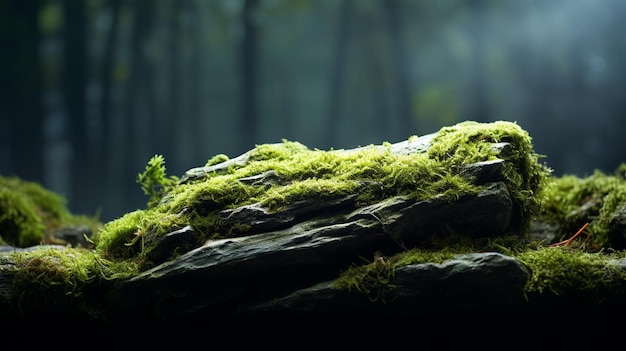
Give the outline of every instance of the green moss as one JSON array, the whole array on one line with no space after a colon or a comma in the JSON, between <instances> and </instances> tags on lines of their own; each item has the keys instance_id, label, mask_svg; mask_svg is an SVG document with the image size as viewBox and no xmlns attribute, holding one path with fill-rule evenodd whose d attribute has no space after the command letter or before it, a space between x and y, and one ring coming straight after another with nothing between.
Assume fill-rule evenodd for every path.
<instances>
[{"instance_id":1,"label":"green moss","mask_svg":"<svg viewBox=\"0 0 626 351\"><path fill-rule=\"evenodd\" d=\"M597 170L590 176L582 178L571 175L550 178L540 215L540 217L560 224L562 229L561 239L571 236L586 223L590 223L586 231L589 236L586 242L586 250L597 250L611 247L617 249L625 249L626 233L619 231L610 231L610 221L618 209L626 203L626 181L620 171L623 167L616 169L615 175L609 175Z\"/></svg>"},{"instance_id":2,"label":"green moss","mask_svg":"<svg viewBox=\"0 0 626 351\"><path fill-rule=\"evenodd\" d=\"M621 261L625 259L625 251L613 251L609 253L591 253L560 247L539 247L534 249L517 247L518 250L506 250L510 256L517 258L530 269L531 275L522 292L528 300L536 299L546 295L557 296L575 295L599 303L607 297L623 296L626 292L626 272L621 265ZM407 265L427 263L440 263L453 258L459 254L477 252L474 246L463 246L449 247L434 251L415 249L403 252L390 257L384 257L376 252L373 261L353 266L341 273L335 281L335 288L365 294L372 301L386 302L386 297L396 286L393 280L395 269Z\"/></svg>"},{"instance_id":3,"label":"green moss","mask_svg":"<svg viewBox=\"0 0 626 351\"><path fill-rule=\"evenodd\" d=\"M26 247L44 243L57 243L57 240L51 235L61 227L83 224L90 227L94 232L98 230L101 224L96 218L82 215L73 215L67 210L65 198L53 192L46 189L39 184L25 181L16 177L0 177L0 243L4 243L18 247Z\"/></svg>"},{"instance_id":4,"label":"green moss","mask_svg":"<svg viewBox=\"0 0 626 351\"><path fill-rule=\"evenodd\" d=\"M1 296L11 305L18 309L23 317L27 317L41 309L58 308L61 313L99 314L103 311L92 310L97 306L88 302L91 297L88 293L91 289L100 288L108 281L127 278L137 273L136 265L129 261L119 261L115 262L104 259L91 250L71 248L41 248L37 250L12 252L7 254L12 267L4 266L4 275L12 278L12 284L11 289ZM0 265L5 263L4 258L0 256Z\"/></svg>"},{"instance_id":5,"label":"green moss","mask_svg":"<svg viewBox=\"0 0 626 351\"><path fill-rule=\"evenodd\" d=\"M487 124L468 121L453 126L442 128L433 141L433 145L428 151L430 157L442 161L451 167L498 158L504 158L508 161L505 165L505 181L513 199L516 212L520 214L522 220L538 212L541 206L544 195L542 190L545 188L550 170L538 162L541 155L534 153L531 136L514 123L503 121L498 121ZM507 150L508 155L502 155L493 151L492 143L501 143L504 142L509 143L515 146Z\"/></svg>"},{"instance_id":6,"label":"green moss","mask_svg":"<svg viewBox=\"0 0 626 351\"><path fill-rule=\"evenodd\" d=\"M365 294L372 301L386 302L387 294L396 287L393 283L394 272L397 267L414 264L427 263L440 263L452 258L457 254L471 252L471 249L460 247L452 247L434 251L415 248L386 258L377 251L372 262L359 265L353 265L345 271L341 273L335 281L335 288Z\"/></svg>"},{"instance_id":7,"label":"green moss","mask_svg":"<svg viewBox=\"0 0 626 351\"><path fill-rule=\"evenodd\" d=\"M613 175L607 175L597 170L591 176L583 178L569 175L547 178L538 217L547 218L559 224L564 229L563 236L570 237L585 223L589 222L589 235L586 245L571 245L567 247L545 247L540 244L516 238L512 241L505 237L491 239L484 247L474 242L463 242L464 248L457 249L454 253L473 252L498 251L517 258L529 267L532 274L524 289L525 296L532 298L548 294L559 296L572 294L599 302L608 295L617 296L626 292L626 273L619 263L625 256L624 251L611 251L614 242L622 242L624 233L609 233L608 224L615 211L626 202L626 182L624 178L626 165L620 165ZM352 268L343 273L337 280L336 288L358 291L368 295L373 300L384 300L384 296L394 287L392 277L396 268L402 265L429 262L438 263L450 258L450 242L446 241L435 245L444 255L434 256L423 255L419 250L402 253L386 259L387 265L382 266L376 261ZM594 252L584 252L592 248ZM616 234L619 238L609 236Z\"/></svg>"},{"instance_id":8,"label":"green moss","mask_svg":"<svg viewBox=\"0 0 626 351\"><path fill-rule=\"evenodd\" d=\"M36 207L29 198L17 192L2 188L0 191L0 232L2 240L6 243L19 247L25 247L38 244L43 241L44 237L45 229L42 219L37 213Z\"/></svg>"},{"instance_id":9,"label":"green moss","mask_svg":"<svg viewBox=\"0 0 626 351\"><path fill-rule=\"evenodd\" d=\"M155 206L160 201L162 196L167 190L170 187L177 181L177 177L166 177L165 161L162 155L155 155L149 160L144 172L138 174L137 179L137 183L139 183L144 193L150 197L150 198L147 204L148 208Z\"/></svg>"},{"instance_id":10,"label":"green moss","mask_svg":"<svg viewBox=\"0 0 626 351\"><path fill-rule=\"evenodd\" d=\"M528 250L515 255L518 259L529 267L532 273L531 277L524 288L527 295L544 294L565 295L569 293L583 294L598 301L609 292L618 296L626 293L626 271L620 266L620 260L624 260L624 252L601 253L588 253L561 247L546 247L535 250Z\"/></svg>"},{"instance_id":11,"label":"green moss","mask_svg":"<svg viewBox=\"0 0 626 351\"><path fill-rule=\"evenodd\" d=\"M131 213L104 227L97 236L97 248L104 256L124 258L145 255L152 247L137 244L145 242L141 237L166 233L190 224L198 233L198 245L210 238L222 238L234 235L245 235L246 223L226 223L217 215L220 211L257 203L268 211L279 211L287 205L312 198L335 199L354 194L356 198L355 206L365 206L398 195L408 196L418 201L438 196L453 201L461 197L479 192L483 186L475 184L473 177L462 171L463 165L502 158L507 160L504 177L513 197L516 208L521 214L517 219L524 227L539 205L543 182L550 170L539 165L528 134L515 123L500 121L492 123L467 122L441 129L436 135L427 151L405 154L392 152L392 144L386 142L350 150L328 150L310 149L300 143L284 140L280 143L258 145L247 154L244 162L233 162L225 169L210 171L203 177L185 181L172 186L159 196L160 201L144 211ZM273 179L265 181L245 182L241 180L273 173ZM492 144L502 142L511 143L512 147L504 154ZM208 162L209 167L227 161L227 157L218 155ZM151 159L146 170L155 168ZM407 142L416 142L418 138L412 137ZM173 215L176 220L162 220ZM165 174L161 171L159 179L165 179Z\"/></svg>"},{"instance_id":12,"label":"green moss","mask_svg":"<svg viewBox=\"0 0 626 351\"><path fill-rule=\"evenodd\" d=\"M611 214L626 202L626 192L623 187L626 165L621 166L613 177L597 172L589 178L549 177L549 169L539 164L528 134L513 122L484 123L466 122L440 130L433 138L427 151L407 155L392 152L393 145L387 142L351 150L312 150L299 143L285 140L281 143L258 145L239 162L228 163L228 167L214 167L230 160L226 155L217 155L206 162L207 172L203 177L183 181L166 175L163 157L150 159L144 173L138 175L138 182L150 199L147 208L131 212L102 226L93 238L96 245L94 250L65 248L6 253L0 254L0 268L13 279L12 289L0 295L22 309L34 309L49 303L59 304L63 309L81 309L80 313L99 314L98 306L88 299L91 293L111 281L131 277L150 266L149 255L156 238L190 224L198 234L196 246L207 240L247 234L251 227L248 223L227 223L219 215L220 211L257 203L268 211L279 211L292 204L312 198L333 199L356 194L355 207L365 206L398 195L408 196L418 201L438 196L452 201L478 192L483 188L462 170L466 164L505 158L504 180L511 192L522 231L534 215L548 216L565 225L570 234L587 220L596 245L601 246L611 242L607 227ZM461 253L497 251L516 257L531 269L532 275L525 288L527 296L547 294L561 295L576 291L597 297L608 291L626 293L626 276L618 262L625 257L621 252L585 253L575 247L542 247L514 235L490 239L486 242L464 237L462 233L453 233L450 237L440 238L428 248L415 248L390 257L377 253L372 261L349 267L336 279L336 288L364 293L373 301L383 301L394 286L393 279L397 267L428 262L441 263ZM5 241L26 246L41 242L51 228L86 219L69 214L62 198L34 184L0 177L0 234ZM172 252L172 259L194 247L180 247ZM502 141L513 146L503 151L492 146ZM412 135L406 142L413 143L420 139Z\"/></svg>"},{"instance_id":13,"label":"green moss","mask_svg":"<svg viewBox=\"0 0 626 351\"><path fill-rule=\"evenodd\" d=\"M208 160L205 166L212 166L229 160L229 158L227 155L223 154L217 154Z\"/></svg>"},{"instance_id":14,"label":"green moss","mask_svg":"<svg viewBox=\"0 0 626 351\"><path fill-rule=\"evenodd\" d=\"M385 302L386 296L391 289L396 287L393 285L394 265L378 253L372 263L361 265L354 265L340 275L335 281L335 288L349 291L353 291L367 295L372 302L379 301Z\"/></svg>"}]
</instances>

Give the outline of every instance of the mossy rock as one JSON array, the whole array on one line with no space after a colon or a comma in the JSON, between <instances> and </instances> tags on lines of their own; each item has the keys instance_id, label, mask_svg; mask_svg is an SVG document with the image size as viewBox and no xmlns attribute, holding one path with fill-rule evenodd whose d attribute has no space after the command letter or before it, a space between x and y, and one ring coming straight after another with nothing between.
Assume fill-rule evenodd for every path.
<instances>
[{"instance_id":1,"label":"mossy rock","mask_svg":"<svg viewBox=\"0 0 626 351\"><path fill-rule=\"evenodd\" d=\"M255 234L254 221L233 221L228 218L234 210L253 206L268 216L280 217L281 212L302 204L350 202L351 209L363 207L397 196L405 196L417 202L435 198L443 198L451 202L465 196L477 194L486 188L467 166L503 160L501 178L511 194L517 231L522 232L539 208L541 201L541 193L550 170L538 162L539 156L534 152L530 135L515 123L502 121L481 123L467 121L453 126L442 128L439 132L420 137L413 136L402 142L392 144L387 142L348 150L326 150L311 149L299 143L285 140L281 143L259 145L248 152L233 159L221 155L211 158L204 167L192 169L180 178L166 179L163 158L153 158L139 178L146 193L152 196L146 209L133 212L106 224L95 239L99 253L108 259L123 259L136 258L146 268L153 264L151 252L162 236L191 226L196 234L173 252L170 259L201 245L208 240Z\"/></svg>"},{"instance_id":2,"label":"mossy rock","mask_svg":"<svg viewBox=\"0 0 626 351\"><path fill-rule=\"evenodd\" d=\"M73 215L66 207L66 199L60 195L49 190L37 183L25 181L17 177L0 177L0 244L9 245L14 247L23 248L41 244L68 244L61 237L54 235L75 228L86 228L82 231L92 233L100 229L101 224L96 216Z\"/></svg>"},{"instance_id":3,"label":"mossy rock","mask_svg":"<svg viewBox=\"0 0 626 351\"><path fill-rule=\"evenodd\" d=\"M531 137L515 123L500 121L492 123L464 122L421 137L414 136L395 144L385 143L348 150L316 150L292 141L261 145L233 159L221 154L209 159L204 166L189 170L180 178L166 176L163 158L154 157L137 180L150 198L145 209L134 211L103 225L94 235L92 248L53 247L2 253L0 257L0 315L54 315L61 313L88 318L107 319L112 305L124 312L125 303L146 301L173 296L197 297L204 302L207 287L196 282L199 275L189 274L190 281L171 279L171 285L162 285L156 269L175 266L195 270L200 266L187 265L183 258L219 242L225 249L221 257L231 254L227 249L229 241L257 238L266 232L293 225L316 216L351 213L400 198L418 203L435 199L453 204L461 198L475 196L493 185L492 174L483 172L495 164L497 183L503 183L510 194L516 220L501 237L473 240L460 231L428 248L416 247L391 256L376 253L371 262L363 257L354 266L343 271L334 267L324 274L336 280L333 289L358 291L376 301L382 300L393 287L394 270L402 266L446 261L462 253L497 251L523 262L532 274L524 289L530 299L538 299L582 292L587 301L600 301L608 293L619 299L626 293L622 263L624 254L611 246L620 242L623 233L616 218L625 204L623 170L611 175L596 173L590 178L552 177L549 168L539 163L540 156L533 151ZM58 228L77 220L64 209L62 198L43 192L47 201L40 201L42 187L27 184L27 192L20 187L27 183L13 179L4 186L1 199L11 204L0 219L17 218L16 223L27 223L36 229L4 231L8 233L29 233L23 243L46 243L46 228ZM558 223L557 240L569 237L584 223L590 222L588 234L565 245L533 239L527 235L534 221L552 220ZM232 267L220 267L217 261L213 270L227 273L224 281L211 281L211 293L219 298L232 281ZM118 288L137 281L138 296L125 296ZM168 242L167 255L155 260L157 248L174 235L182 235ZM278 220L267 226L256 224L254 214ZM281 269L282 259L278 251L272 271ZM14 192L36 194L16 201ZM10 228L22 228L9 220L0 224ZM271 290L276 286L263 286L254 291ZM246 211L254 215L249 217L234 215ZM144 289L142 283L154 284L153 289ZM20 241L12 234L6 236L13 242ZM238 277L247 277L245 272L238 272Z\"/></svg>"},{"instance_id":4,"label":"mossy rock","mask_svg":"<svg viewBox=\"0 0 626 351\"><path fill-rule=\"evenodd\" d=\"M586 177L580 177L572 175L565 175L561 177L551 177L548 182L544 199L540 211L535 219L540 223L551 225L556 240L566 240L584 226L584 230L575 244L585 251L598 251L607 249L626 250L626 196L625 163L619 166L613 174L606 174L598 170Z\"/></svg>"}]
</instances>

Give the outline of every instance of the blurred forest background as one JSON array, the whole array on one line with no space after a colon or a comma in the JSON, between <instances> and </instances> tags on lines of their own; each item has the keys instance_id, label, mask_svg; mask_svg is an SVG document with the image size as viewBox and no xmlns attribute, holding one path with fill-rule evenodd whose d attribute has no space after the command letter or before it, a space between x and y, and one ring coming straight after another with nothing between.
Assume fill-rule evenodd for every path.
<instances>
[{"instance_id":1,"label":"blurred forest background","mask_svg":"<svg viewBox=\"0 0 626 351\"><path fill-rule=\"evenodd\" d=\"M297 140L311 148L336 149L404 140L411 135L424 135L460 121L514 120L531 134L537 152L547 156L542 160L558 174L590 175L596 168L611 174L626 157L622 156L626 118L626 1L620 0L0 0L0 175L32 180L64 196L72 213L98 216L103 223L146 205L147 199L135 179L155 153L165 156L167 175L181 176L188 169L204 165L208 159L221 152L233 158L261 143Z\"/></svg>"}]
</instances>

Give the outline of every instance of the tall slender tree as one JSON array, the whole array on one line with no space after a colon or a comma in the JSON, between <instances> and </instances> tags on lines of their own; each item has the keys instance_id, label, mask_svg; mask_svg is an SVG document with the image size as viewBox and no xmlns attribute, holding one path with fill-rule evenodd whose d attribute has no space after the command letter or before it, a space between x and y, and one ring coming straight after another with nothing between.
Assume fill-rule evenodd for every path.
<instances>
[{"instance_id":1,"label":"tall slender tree","mask_svg":"<svg viewBox=\"0 0 626 351\"><path fill-rule=\"evenodd\" d=\"M255 15L258 5L258 0L245 0L242 14L243 36L240 49L240 54L241 76L240 80L241 102L241 109L240 126L244 144L252 146L257 142L258 134L258 123L259 115L257 98L258 81L257 66L259 58L258 41L258 30Z\"/></svg>"},{"instance_id":2,"label":"tall slender tree","mask_svg":"<svg viewBox=\"0 0 626 351\"><path fill-rule=\"evenodd\" d=\"M113 87L114 65L114 55L117 47L119 14L121 5L121 0L111 0L108 4L111 18L111 22L105 42L105 47L103 51L103 58L101 74L102 98L100 108L100 114L101 138L96 158L102 160L107 159L106 154L109 150L111 125L110 127L111 108L113 103L111 96Z\"/></svg>"},{"instance_id":3,"label":"tall slender tree","mask_svg":"<svg viewBox=\"0 0 626 351\"><path fill-rule=\"evenodd\" d=\"M185 1L183 4L185 8L185 12L190 15L189 22L192 45L191 70L190 81L190 90L191 96L189 110L191 125L194 127L190 132L194 146L191 151L194 153L193 158L201 159L210 156L204 154L206 151L203 141L205 138L205 132L202 127L204 124L203 103L204 89L205 87L203 83L205 62L204 51L205 47L203 37L203 14L198 4L193 1Z\"/></svg>"},{"instance_id":4,"label":"tall slender tree","mask_svg":"<svg viewBox=\"0 0 626 351\"><path fill-rule=\"evenodd\" d=\"M381 0L384 15L386 18L388 33L391 44L391 63L393 67L393 74L394 90L397 97L397 109L399 117L400 130L410 133L416 133L417 126L412 114L411 101L411 89L414 88L411 83L411 76L409 66L408 50L404 42L404 19L402 15L402 2L399 0Z\"/></svg>"},{"instance_id":5,"label":"tall slender tree","mask_svg":"<svg viewBox=\"0 0 626 351\"><path fill-rule=\"evenodd\" d=\"M367 73L367 85L363 90L362 94L371 106L373 111L373 115L368 125L368 129L374 129L378 135L378 139L385 139L390 137L393 123L390 108L391 106L389 96L390 89L389 80L390 66L388 60L388 52L385 39L378 35L381 29L380 16L376 13L365 13L355 18L356 27L361 28L359 42L356 46L360 51L360 55L363 59L359 60L363 67L362 69Z\"/></svg>"},{"instance_id":6,"label":"tall slender tree","mask_svg":"<svg viewBox=\"0 0 626 351\"><path fill-rule=\"evenodd\" d=\"M89 157L90 145L87 137L86 120L86 93L87 71L87 49L86 2L81 0L64 0L63 5L65 22L63 35L64 43L63 91L65 99L65 105L69 118L69 136L72 148L71 169L71 180L70 208L77 212L86 213L96 210L92 206L95 200L91 192L92 171L90 167Z\"/></svg>"},{"instance_id":7,"label":"tall slender tree","mask_svg":"<svg viewBox=\"0 0 626 351\"><path fill-rule=\"evenodd\" d=\"M166 57L167 86L169 90L167 99L164 110L166 114L159 117L159 126L160 134L158 146L168 163L169 170L180 170L179 161L176 157L178 145L171 140L177 137L180 129L181 123L180 119L184 117L180 114L182 98L182 87L183 81L181 65L181 45L182 37L181 18L183 7L181 1L173 1L169 3L169 10L167 14L168 27L167 28L168 35L166 43L167 52Z\"/></svg>"},{"instance_id":8,"label":"tall slender tree","mask_svg":"<svg viewBox=\"0 0 626 351\"><path fill-rule=\"evenodd\" d=\"M343 72L346 66L348 53L348 44L350 37L350 33L353 4L353 0L344 0L339 7L339 14L337 19L338 27L332 55L333 55L331 65L329 108L328 116L327 133L323 138L322 144L329 149L338 139L338 124L341 114L344 85L344 76Z\"/></svg>"},{"instance_id":9,"label":"tall slender tree","mask_svg":"<svg viewBox=\"0 0 626 351\"><path fill-rule=\"evenodd\" d=\"M133 175L142 169L136 165L146 162L145 160L137 160L136 146L146 142L146 140L139 140L139 128L149 127L141 125L138 107L141 103L143 98L148 92L142 82L147 79L146 69L147 65L144 55L144 46L150 32L152 21L154 3L150 0L134 0L133 5L133 11L134 19L131 31L130 49L131 71L125 97L125 139L124 137L126 151L120 157L126 175ZM134 177L125 177L122 186L123 190L122 195L127 203L139 204L143 195L138 189Z\"/></svg>"},{"instance_id":10,"label":"tall slender tree","mask_svg":"<svg viewBox=\"0 0 626 351\"><path fill-rule=\"evenodd\" d=\"M115 206L115 200L111 194L114 194L115 184L112 185L114 165L107 163L110 158L111 149L112 109L114 102L112 98L112 91L114 87L114 54L117 48L119 15L121 6L121 0L111 0L108 4L111 18L111 22L105 42L104 55L102 64L101 77L102 96L100 107L100 125L101 127L100 140L95 151L94 159L105 165L104 169L102 169L97 173L101 175L98 180L98 183L103 185L97 191L96 197L102 200L102 211L107 212L112 211Z\"/></svg>"},{"instance_id":11,"label":"tall slender tree","mask_svg":"<svg viewBox=\"0 0 626 351\"><path fill-rule=\"evenodd\" d=\"M470 102L469 103L467 119L482 122L488 121L491 117L490 107L487 100L487 77L485 67L485 40L484 38L487 34L484 25L486 19L485 12L487 8L484 0L469 0L467 3L469 14L468 33L470 45L470 65L469 70L470 74L469 91Z\"/></svg>"},{"instance_id":12,"label":"tall slender tree","mask_svg":"<svg viewBox=\"0 0 626 351\"><path fill-rule=\"evenodd\" d=\"M41 98L42 86L42 70L38 50L40 38L38 23L38 17L41 4L38 0L28 1L13 0L0 2L0 68L0 126L4 129L0 134L2 141L1 147L5 150L9 149L6 156L6 164L0 164L0 173L17 176L32 181L44 183L44 156L43 114Z\"/></svg>"}]
</instances>

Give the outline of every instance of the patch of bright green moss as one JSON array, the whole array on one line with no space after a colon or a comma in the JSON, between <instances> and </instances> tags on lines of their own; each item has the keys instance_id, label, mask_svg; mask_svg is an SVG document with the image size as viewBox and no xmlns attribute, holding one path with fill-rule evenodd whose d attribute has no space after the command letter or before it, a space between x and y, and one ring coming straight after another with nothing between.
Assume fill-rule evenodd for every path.
<instances>
[{"instance_id":1,"label":"patch of bright green moss","mask_svg":"<svg viewBox=\"0 0 626 351\"><path fill-rule=\"evenodd\" d=\"M591 176L583 178L570 175L549 178L543 196L539 216L550 218L564 228L568 239L585 223L589 222L589 245L597 248L594 253L584 251L585 247L572 245L568 247L545 247L518 239L514 242L503 242L497 238L487 247L478 247L474 244L466 242L466 248L457 250L460 253L465 252L498 251L517 258L529 267L532 273L524 291L527 296L550 294L559 296L574 293L599 301L609 292L615 296L626 293L626 271L619 265L625 255L623 251L612 251L612 243L623 239L609 237L608 224L615 211L626 203L626 182L624 178L626 167L626 164L619 166L613 175L607 175L597 170ZM394 287L392 279L394 268L407 264L430 262L439 263L451 257L429 257L418 250L414 252L410 251L385 259L389 264L382 266L374 261L344 272L337 281L337 288L359 291L368 295L373 300L383 300L386 293ZM611 233L615 235L624 235L624 233ZM445 244L440 246L447 252Z\"/></svg>"},{"instance_id":2,"label":"patch of bright green moss","mask_svg":"<svg viewBox=\"0 0 626 351\"><path fill-rule=\"evenodd\" d=\"M591 253L560 247L545 247L535 250L529 250L518 253L516 257L530 268L532 274L525 288L526 294L552 294L561 296L572 292L581 293L596 299L601 299L608 292L617 296L626 294L626 271L621 267L620 262L624 257L624 252L596 253Z\"/></svg>"},{"instance_id":3,"label":"patch of bright green moss","mask_svg":"<svg viewBox=\"0 0 626 351\"><path fill-rule=\"evenodd\" d=\"M208 160L205 166L212 166L229 160L229 158L227 155L223 154L217 154Z\"/></svg>"},{"instance_id":4,"label":"patch of bright green moss","mask_svg":"<svg viewBox=\"0 0 626 351\"><path fill-rule=\"evenodd\" d=\"M425 250L417 248L400 253L390 257L384 257L380 253L376 253L372 262L359 265L353 265L345 271L341 273L335 281L335 289L359 292L366 295L373 302L377 301L386 302L386 296L390 291L396 287L393 283L394 274L397 267L414 264L427 263L441 263L452 258L457 254L470 252L472 251L458 247L452 248L453 247L435 251Z\"/></svg>"},{"instance_id":5,"label":"patch of bright green moss","mask_svg":"<svg viewBox=\"0 0 626 351\"><path fill-rule=\"evenodd\" d=\"M149 160L144 172L138 174L137 181L146 195L150 196L147 206L152 207L156 205L156 204L167 190L173 183L177 181L177 177L166 177L165 161L162 155L155 155Z\"/></svg>"},{"instance_id":6,"label":"patch of bright green moss","mask_svg":"<svg viewBox=\"0 0 626 351\"><path fill-rule=\"evenodd\" d=\"M365 206L398 195L413 197L416 201L442 196L451 201L465 195L477 194L483 187L474 184L472 176L461 171L465 164L504 158L508 161L505 172L505 181L510 188L516 208L521 212L521 221L526 222L539 205L541 188L549 170L537 163L538 156L533 152L531 140L527 133L515 123L500 121L492 123L465 122L441 129L434 138L427 152L407 154L392 153L390 143L385 142L378 146L373 145L352 150L328 150L310 149L300 143L285 140L281 143L258 145L248 153L246 163L232 163L228 169L207 173L204 178L179 183L168 188L154 205L144 210L136 211L105 225L96 238L98 251L109 258L144 256L152 249L142 238L148 235L160 235L190 225L199 233L198 245L210 238L222 238L234 235L245 235L245 225L223 223L217 214L223 210L257 203L269 211L279 211L289 204L310 198L333 199L356 194L356 206ZM277 180L258 184L239 181L246 178L267 173L277 174ZM513 144L510 152L503 156L492 144L506 142ZM208 164L218 164L229 159L219 155L210 160Z\"/></svg>"},{"instance_id":7,"label":"patch of bright green moss","mask_svg":"<svg viewBox=\"0 0 626 351\"><path fill-rule=\"evenodd\" d=\"M626 181L620 170L626 168L623 164L612 176L597 170L591 175L583 178L571 175L551 178L546 188L545 195L541 212L541 216L560 224L563 229L562 235L568 237L572 235L586 223L590 223L586 231L590 235L588 239L588 248L594 248L598 249L611 247L621 249L626 241L626 233L619 232L611 233L609 229L609 222L618 209L626 204Z\"/></svg>"},{"instance_id":8,"label":"patch of bright green moss","mask_svg":"<svg viewBox=\"0 0 626 351\"><path fill-rule=\"evenodd\" d=\"M0 177L0 244L3 243L18 247L26 247L44 243L49 243L54 241L52 234L62 227L82 224L90 226L94 232L99 229L100 225L98 218L71 214L66 206L66 200L60 195L46 189L37 183L25 181L16 177Z\"/></svg>"},{"instance_id":9,"label":"patch of bright green moss","mask_svg":"<svg viewBox=\"0 0 626 351\"><path fill-rule=\"evenodd\" d=\"M558 246L554 247L525 248L518 251L508 251L509 255L518 259L530 269L531 275L524 288L523 293L527 298L550 294L560 296L575 294L599 302L609 294L613 296L623 296L626 292L626 272L620 263L625 257L625 252L614 251L607 253L589 253ZM407 265L427 263L440 263L453 258L458 254L477 252L473 246L457 246L434 251L415 249L403 252L390 257L384 257L377 253L373 261L362 265L354 265L339 275L335 282L335 288L364 294L374 301L385 302L386 295L395 288L393 280L395 269Z\"/></svg>"},{"instance_id":10,"label":"patch of bright green moss","mask_svg":"<svg viewBox=\"0 0 626 351\"><path fill-rule=\"evenodd\" d=\"M534 152L530 135L514 123L503 121L498 121L488 124L466 121L450 127L442 128L433 142L433 146L428 151L430 157L437 160L449 160L448 164L459 165L483 161L486 155L488 161L499 157L507 160L504 174L508 189L512 192L512 196L516 210L520 212L521 218L526 218L539 210L547 177L551 171L537 161L541 155ZM492 143L500 143L502 142L510 143L515 146L509 150L510 154L505 157L494 153L490 149Z\"/></svg>"},{"instance_id":11,"label":"patch of bright green moss","mask_svg":"<svg viewBox=\"0 0 626 351\"><path fill-rule=\"evenodd\" d=\"M129 261L111 261L104 259L92 250L77 248L56 248L51 247L28 251L18 251L7 253L11 265L9 269L0 255L0 265L4 265L2 273L12 278L12 286L10 290L2 294L3 298L9 301L11 305L19 309L23 316L27 316L41 308L46 309L53 305L63 306L64 312L86 313L91 314L100 312L89 310L95 307L87 302L90 297L88 293L91 289L100 288L108 281L127 278L137 273L137 266Z\"/></svg>"}]
</instances>

